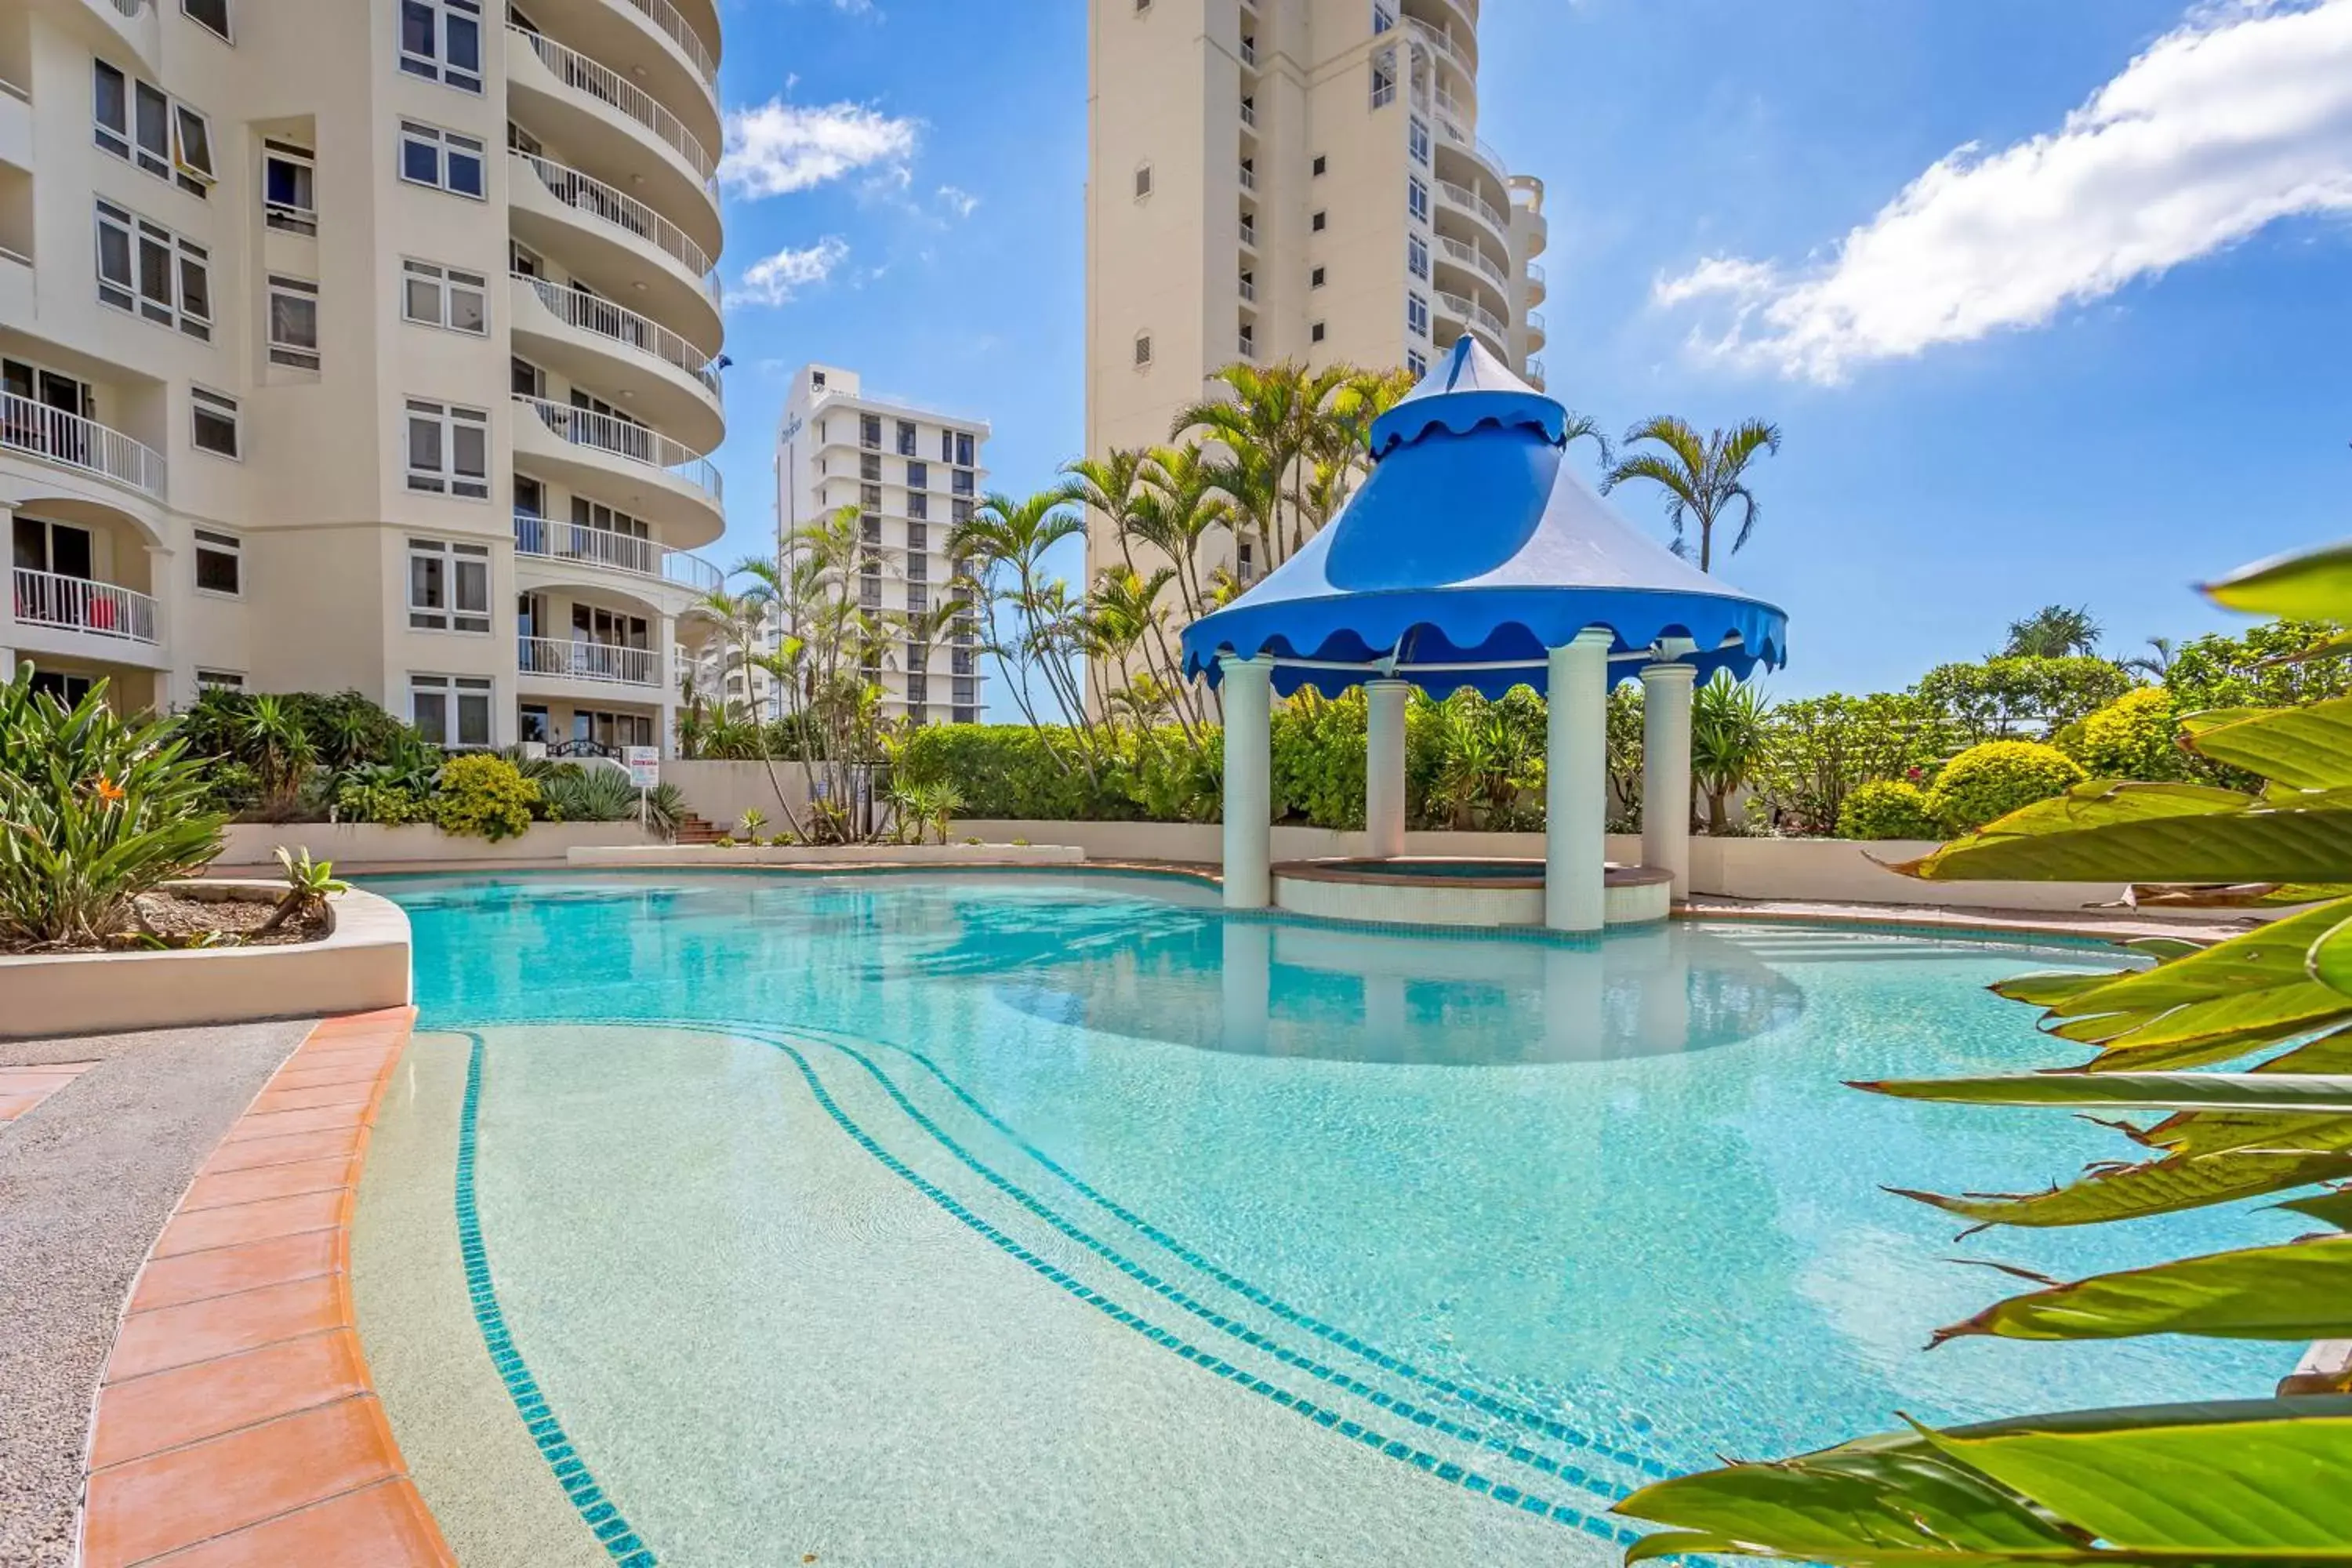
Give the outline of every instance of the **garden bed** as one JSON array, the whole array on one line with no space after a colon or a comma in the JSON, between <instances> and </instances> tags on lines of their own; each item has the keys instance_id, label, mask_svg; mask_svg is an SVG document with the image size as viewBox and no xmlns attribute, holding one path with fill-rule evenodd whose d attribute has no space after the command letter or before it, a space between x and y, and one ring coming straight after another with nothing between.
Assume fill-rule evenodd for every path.
<instances>
[{"instance_id":1,"label":"garden bed","mask_svg":"<svg viewBox=\"0 0 2352 1568\"><path fill-rule=\"evenodd\" d=\"M134 899L134 924L102 945L79 948L0 942L0 954L130 952L207 947L290 946L324 940L333 926L324 909L297 915L264 934L285 889L234 884L173 885Z\"/></svg>"}]
</instances>

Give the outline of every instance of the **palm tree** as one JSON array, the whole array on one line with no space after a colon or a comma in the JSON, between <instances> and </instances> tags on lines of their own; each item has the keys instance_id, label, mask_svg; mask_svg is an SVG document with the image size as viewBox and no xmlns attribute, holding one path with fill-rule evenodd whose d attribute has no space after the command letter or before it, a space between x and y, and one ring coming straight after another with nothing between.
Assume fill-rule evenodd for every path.
<instances>
[{"instance_id":1,"label":"palm tree","mask_svg":"<svg viewBox=\"0 0 2352 1568\"><path fill-rule=\"evenodd\" d=\"M1777 426L1751 419L1727 432L1719 428L1705 437L1685 420L1663 415L1632 427L1622 440L1626 447L1654 442L1659 450L1639 452L1612 466L1600 487L1604 494L1631 478L1647 479L1665 489L1677 554L1690 554L1686 530L1696 529L1697 562L1703 572L1711 571L1715 530L1735 500L1743 508L1739 526L1727 553L1736 553L1749 539L1759 510L1744 479L1746 468L1761 452L1778 453L1782 437Z\"/></svg>"},{"instance_id":2,"label":"palm tree","mask_svg":"<svg viewBox=\"0 0 2352 1568\"><path fill-rule=\"evenodd\" d=\"M2084 605L2072 608L2052 604L2026 617L2011 623L2002 654L2007 657L2055 658L2094 655L2104 631Z\"/></svg>"},{"instance_id":3,"label":"palm tree","mask_svg":"<svg viewBox=\"0 0 2352 1568\"><path fill-rule=\"evenodd\" d=\"M1769 722L1771 705L1758 688L1733 680L1727 673L1719 673L1695 693L1691 719L1693 774L1706 805L1706 831L1719 837L1727 831L1727 801L1761 769L1772 742Z\"/></svg>"},{"instance_id":4,"label":"palm tree","mask_svg":"<svg viewBox=\"0 0 2352 1568\"><path fill-rule=\"evenodd\" d=\"M2158 685L2168 681L2179 647L2173 638L2158 636L2146 639L2150 650L2148 654L2124 658L2121 662L2124 668L2147 675Z\"/></svg>"},{"instance_id":5,"label":"palm tree","mask_svg":"<svg viewBox=\"0 0 2352 1568\"><path fill-rule=\"evenodd\" d=\"M992 605L1002 604L1014 611L1019 628L1010 640L992 635L988 649L1014 679L1008 682L1032 727L1041 728L1026 690L1033 671L1062 709L1064 720L1086 743L1089 771L1093 769L1094 730L1070 661L1084 655L1078 636L1083 608L1072 600L1066 581L1047 575L1045 555L1054 546L1084 531L1084 516L1072 510L1068 487L1059 487L1021 498L1001 493L988 495L966 522L953 526L949 542L950 557Z\"/></svg>"},{"instance_id":6,"label":"palm tree","mask_svg":"<svg viewBox=\"0 0 2352 1568\"><path fill-rule=\"evenodd\" d=\"M1263 369L1244 362L1227 365L1212 378L1229 389L1233 396L1205 400L1181 409L1171 425L1171 440L1196 429L1204 430L1240 458L1245 448L1255 448L1273 481L1274 502L1260 521L1268 569L1278 563L1305 542L1304 499L1307 466L1318 447L1329 439L1328 422L1350 416L1340 410L1372 394L1362 372L1348 364L1312 368L1287 360Z\"/></svg>"},{"instance_id":7,"label":"palm tree","mask_svg":"<svg viewBox=\"0 0 2352 1568\"><path fill-rule=\"evenodd\" d=\"M1062 467L1067 498L1108 518L1126 564L1132 570L1136 565L1129 545L1133 505L1149 456L1147 448L1113 448L1106 457L1076 458Z\"/></svg>"}]
</instances>

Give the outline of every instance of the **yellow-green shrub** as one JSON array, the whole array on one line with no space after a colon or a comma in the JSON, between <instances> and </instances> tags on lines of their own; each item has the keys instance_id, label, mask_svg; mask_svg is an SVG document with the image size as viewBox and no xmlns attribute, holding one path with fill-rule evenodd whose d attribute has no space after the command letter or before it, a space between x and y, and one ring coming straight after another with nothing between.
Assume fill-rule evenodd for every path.
<instances>
[{"instance_id":1,"label":"yellow-green shrub","mask_svg":"<svg viewBox=\"0 0 2352 1568\"><path fill-rule=\"evenodd\" d=\"M1928 802L1927 792L1906 780L1875 780L1860 784L1846 795L1837 817L1837 832L1843 838L1868 840L1930 840L1943 837L1941 826Z\"/></svg>"},{"instance_id":2,"label":"yellow-green shrub","mask_svg":"<svg viewBox=\"0 0 2352 1568\"><path fill-rule=\"evenodd\" d=\"M482 837L493 841L525 832L531 823L531 806L541 798L538 783L524 778L513 763L487 752L455 757L443 766L433 804L434 820L445 833Z\"/></svg>"},{"instance_id":3,"label":"yellow-green shrub","mask_svg":"<svg viewBox=\"0 0 2352 1568\"><path fill-rule=\"evenodd\" d=\"M2175 742L2179 729L2170 693L2160 686L2135 690L2082 721L2079 759L2094 777L2153 781L2175 779L2184 775L2182 754Z\"/></svg>"},{"instance_id":4,"label":"yellow-green shrub","mask_svg":"<svg viewBox=\"0 0 2352 1568\"><path fill-rule=\"evenodd\" d=\"M1946 832L1955 836L1972 832L2010 813L2058 795L2086 777L2083 769L2056 747L2038 742L2000 740L1970 747L1946 764L1927 794L1927 805Z\"/></svg>"}]
</instances>

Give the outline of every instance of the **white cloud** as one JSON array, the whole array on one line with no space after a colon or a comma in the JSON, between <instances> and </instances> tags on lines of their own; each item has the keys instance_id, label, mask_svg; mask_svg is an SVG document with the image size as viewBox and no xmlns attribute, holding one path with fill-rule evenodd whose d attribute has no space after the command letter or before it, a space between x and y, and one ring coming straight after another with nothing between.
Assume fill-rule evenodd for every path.
<instances>
[{"instance_id":1,"label":"white cloud","mask_svg":"<svg viewBox=\"0 0 2352 1568\"><path fill-rule=\"evenodd\" d=\"M827 236L812 247L783 249L755 263L744 271L736 289L729 291L725 299L728 305L781 306L791 302L802 289L824 282L850 255L850 245L839 236Z\"/></svg>"},{"instance_id":2,"label":"white cloud","mask_svg":"<svg viewBox=\"0 0 2352 1568\"><path fill-rule=\"evenodd\" d=\"M981 204L981 198L952 184L941 184L935 194L937 201L958 218L969 218Z\"/></svg>"},{"instance_id":3,"label":"white cloud","mask_svg":"<svg viewBox=\"0 0 2352 1568\"><path fill-rule=\"evenodd\" d=\"M2047 323L2065 306L2090 301L2242 240L2281 217L2352 211L2352 0L2222 0L2202 5L2051 131L1989 154L1963 146L1920 174L1872 219L1845 235L1829 263L1790 272L1766 263L1718 255L1654 286L1654 300L1667 308L1714 298L1732 308L1729 325L1693 339L1709 355L1794 376L1835 383L1858 363L1915 355L1932 346Z\"/></svg>"},{"instance_id":4,"label":"white cloud","mask_svg":"<svg viewBox=\"0 0 2352 1568\"><path fill-rule=\"evenodd\" d=\"M778 98L758 107L730 112L725 121L725 151L717 172L721 183L739 196L752 199L785 195L811 188L862 168L899 163L913 154L920 134L919 121L889 116L869 107L844 101L824 106L796 106Z\"/></svg>"}]
</instances>

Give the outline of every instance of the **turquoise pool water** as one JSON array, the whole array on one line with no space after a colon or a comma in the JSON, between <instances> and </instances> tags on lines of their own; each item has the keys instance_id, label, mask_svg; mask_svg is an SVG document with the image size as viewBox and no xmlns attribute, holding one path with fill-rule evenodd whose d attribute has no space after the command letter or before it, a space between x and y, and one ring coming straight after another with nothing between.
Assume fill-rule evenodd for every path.
<instances>
[{"instance_id":1,"label":"turquoise pool water","mask_svg":"<svg viewBox=\"0 0 2352 1568\"><path fill-rule=\"evenodd\" d=\"M1607 1503L1654 1474L1815 1446L1892 1422L2264 1390L2285 1368L2279 1350L2167 1340L2066 1347L1924 1341L2001 1294L2002 1279L1960 1256L2073 1275L2294 1230L2282 1216L2190 1216L2072 1235L1979 1237L1880 1187L2027 1190L2120 1152L2115 1136L2060 1116L1896 1104L1843 1089L1845 1079L2023 1068L2053 1059L2030 1015L1981 988L2023 970L2113 963L2107 954L1846 930L1681 923L1575 948L1538 941L1392 936L1223 915L1197 885L1115 875L711 876L375 880L412 917L422 1018L471 1085L460 1117L460 1215L474 1226L473 1308L523 1417L559 1423L583 1545L624 1563L939 1563L1608 1562L1619 1547ZM430 1500L452 1441L389 1374L383 1392Z\"/></svg>"}]
</instances>

